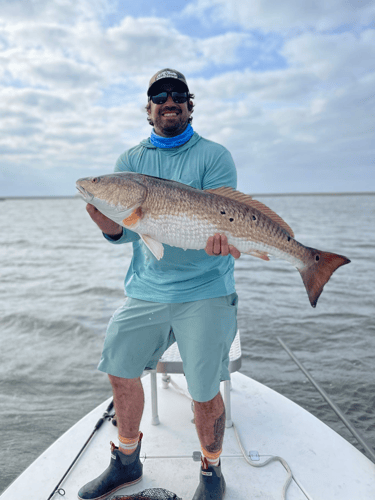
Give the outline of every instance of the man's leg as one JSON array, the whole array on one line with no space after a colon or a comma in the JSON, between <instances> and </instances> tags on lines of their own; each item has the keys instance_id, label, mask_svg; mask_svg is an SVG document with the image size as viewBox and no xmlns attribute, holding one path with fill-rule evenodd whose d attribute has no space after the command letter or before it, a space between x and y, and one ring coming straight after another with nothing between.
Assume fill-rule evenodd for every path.
<instances>
[{"instance_id":1,"label":"man's leg","mask_svg":"<svg viewBox=\"0 0 375 500\"><path fill-rule=\"evenodd\" d=\"M130 379L126 379L110 375L108 375L112 386L114 401L114 405L116 413L117 424L119 435L128 438L134 438L138 437L140 422L142 417L144 406L144 395L143 386L140 378Z\"/></svg>"},{"instance_id":2,"label":"man's leg","mask_svg":"<svg viewBox=\"0 0 375 500\"><path fill-rule=\"evenodd\" d=\"M195 418L195 423L203 454L211 464L217 465L219 459L218 457L222 449L225 427L225 408L220 391L213 399L207 402L194 402Z\"/></svg>"},{"instance_id":3,"label":"man's leg","mask_svg":"<svg viewBox=\"0 0 375 500\"><path fill-rule=\"evenodd\" d=\"M79 500L99 500L114 492L120 488L134 484L141 480L142 476L142 465L139 458L142 435L139 431L139 427L143 411L144 403L144 396L143 387L140 378L128 379L116 377L108 375L112 386L119 434L119 449L111 442L111 460L108 468L99 476L82 487L78 493Z\"/></svg>"},{"instance_id":4,"label":"man's leg","mask_svg":"<svg viewBox=\"0 0 375 500\"><path fill-rule=\"evenodd\" d=\"M228 370L230 349L237 330L237 294L233 293L227 296L200 300L193 302L172 305L172 327L184 365L184 369L189 391L195 403L195 418L197 431L203 454L199 485L192 500L222 500L225 490L225 481L221 472L220 455L222 449L225 426L225 410L222 398L220 394L220 380L230 380L230 375Z\"/></svg>"},{"instance_id":5,"label":"man's leg","mask_svg":"<svg viewBox=\"0 0 375 500\"><path fill-rule=\"evenodd\" d=\"M158 360L164 351L174 339L171 332L169 304L161 304L133 299L128 297L123 306L116 310L108 325L101 359L98 368L102 372L109 374L109 379L113 390L114 404L116 412L119 437L119 448L111 442L111 460L108 468L99 476L82 487L78 495L81 500L98 500L108 496L121 487L128 486L141 480L143 467L139 458L142 438L142 434L139 430L144 404L144 397L143 388L139 376L145 368L155 368Z\"/></svg>"},{"instance_id":6,"label":"man's leg","mask_svg":"<svg viewBox=\"0 0 375 500\"><path fill-rule=\"evenodd\" d=\"M220 392L214 398L206 402L194 402L195 423L202 450L200 482L192 500L219 500L223 499L226 487L224 478L221 472L220 456L222 449L225 426L225 407Z\"/></svg>"}]
</instances>

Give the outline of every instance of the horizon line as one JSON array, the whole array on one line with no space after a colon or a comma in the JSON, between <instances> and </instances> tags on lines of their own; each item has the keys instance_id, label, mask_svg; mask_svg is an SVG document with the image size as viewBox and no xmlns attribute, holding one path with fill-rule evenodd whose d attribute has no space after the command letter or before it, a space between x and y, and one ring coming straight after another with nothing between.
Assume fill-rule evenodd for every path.
<instances>
[{"instance_id":1,"label":"horizon line","mask_svg":"<svg viewBox=\"0 0 375 500\"><path fill-rule=\"evenodd\" d=\"M366 195L375 195L375 191L359 191L355 192L302 192L280 193L246 193L253 197L276 197L299 196L333 196ZM3 201L7 200L28 199L79 199L80 197L79 193L74 195L27 195L5 196L0 195L0 200Z\"/></svg>"}]
</instances>

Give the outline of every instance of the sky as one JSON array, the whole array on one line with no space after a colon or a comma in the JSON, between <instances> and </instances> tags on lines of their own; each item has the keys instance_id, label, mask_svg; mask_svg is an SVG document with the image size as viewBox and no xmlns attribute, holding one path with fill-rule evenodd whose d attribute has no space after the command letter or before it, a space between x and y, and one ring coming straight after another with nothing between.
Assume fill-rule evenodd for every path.
<instances>
[{"instance_id":1,"label":"sky","mask_svg":"<svg viewBox=\"0 0 375 500\"><path fill-rule=\"evenodd\" d=\"M148 136L151 131L145 110L148 81L155 72L164 68L178 69L186 76L195 104L192 126L199 134L228 148L238 169L238 189L247 193L375 192L375 0L190 0L138 1L102 0L0 0L0 196L75 195L75 181L80 177L110 173L119 155Z\"/></svg>"}]
</instances>

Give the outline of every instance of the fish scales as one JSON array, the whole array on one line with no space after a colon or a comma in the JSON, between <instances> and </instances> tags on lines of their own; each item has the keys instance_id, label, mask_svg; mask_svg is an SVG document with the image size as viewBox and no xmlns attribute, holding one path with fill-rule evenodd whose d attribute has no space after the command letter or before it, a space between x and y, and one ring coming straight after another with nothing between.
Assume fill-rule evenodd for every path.
<instances>
[{"instance_id":1,"label":"fish scales","mask_svg":"<svg viewBox=\"0 0 375 500\"><path fill-rule=\"evenodd\" d=\"M204 236L205 229L199 213L194 215L192 208L193 200L187 191L179 192L164 185L157 185L151 178L151 182L146 182L148 189L147 197L145 201L142 205L142 218L137 226L137 231L142 232L162 242L174 246L199 248L200 242Z\"/></svg>"},{"instance_id":2,"label":"fish scales","mask_svg":"<svg viewBox=\"0 0 375 500\"><path fill-rule=\"evenodd\" d=\"M157 259L162 259L164 251L162 243L187 249L205 249L208 238L216 233L226 234L229 244L234 246L242 253L247 253L265 260L269 260L268 254L289 261L300 273L312 306L315 307L324 286L337 268L350 262L346 257L304 246L294 238L293 231L277 214L261 203L244 194L227 187L203 191L178 182L135 173L123 172L86 178L77 180L77 187L85 201L92 204L105 215L122 226L138 233L144 242Z\"/></svg>"},{"instance_id":3,"label":"fish scales","mask_svg":"<svg viewBox=\"0 0 375 500\"><path fill-rule=\"evenodd\" d=\"M146 200L142 206L144 216L137 229L144 232L169 245L184 247L184 242L189 242L188 248L200 249L205 248L208 238L216 232L226 234L229 244L233 244L243 253L247 253L252 250L271 252L293 263L297 260L304 247L294 240L290 244L288 240L289 234L276 223L257 209L248 206L235 200L218 195L209 192L186 188L177 188L172 184L167 185L158 183L152 180L146 180L145 185L150 188ZM294 249L293 254L289 253L292 245Z\"/></svg>"}]
</instances>

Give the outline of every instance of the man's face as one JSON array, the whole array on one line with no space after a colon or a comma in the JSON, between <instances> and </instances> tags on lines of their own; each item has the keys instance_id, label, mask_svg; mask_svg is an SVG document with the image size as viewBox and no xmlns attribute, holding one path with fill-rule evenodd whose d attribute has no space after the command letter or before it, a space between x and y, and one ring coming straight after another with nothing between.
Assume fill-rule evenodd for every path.
<instances>
[{"instance_id":1,"label":"man's face","mask_svg":"<svg viewBox=\"0 0 375 500\"><path fill-rule=\"evenodd\" d=\"M168 99L164 104L158 105L150 101L151 107L149 115L154 125L155 133L163 137L173 137L179 135L186 129L191 113L188 109L188 102L182 103L175 103L173 100L171 95L168 95ZM163 85L158 92L168 91L170 92L175 90L173 85Z\"/></svg>"}]
</instances>

